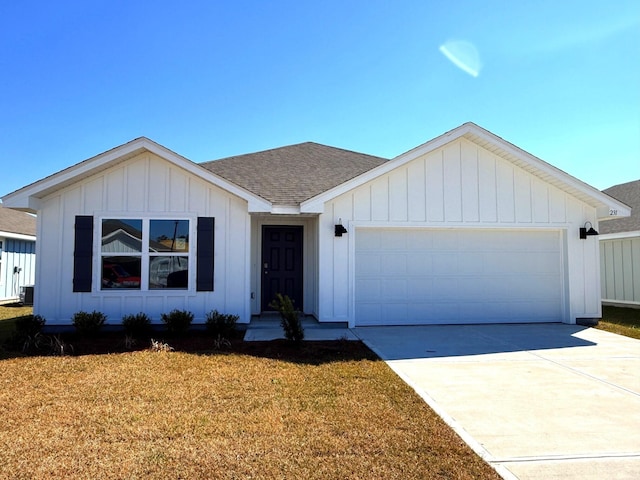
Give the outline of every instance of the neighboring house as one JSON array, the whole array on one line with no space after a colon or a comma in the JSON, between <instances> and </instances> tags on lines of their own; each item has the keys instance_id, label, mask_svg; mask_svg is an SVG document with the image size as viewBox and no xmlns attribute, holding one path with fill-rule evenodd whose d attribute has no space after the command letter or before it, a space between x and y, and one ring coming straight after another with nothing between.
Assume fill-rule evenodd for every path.
<instances>
[{"instance_id":1,"label":"neighboring house","mask_svg":"<svg viewBox=\"0 0 640 480\"><path fill-rule=\"evenodd\" d=\"M36 219L33 215L0 206L0 305L19 301L20 287L33 285L35 280Z\"/></svg>"},{"instance_id":2,"label":"neighboring house","mask_svg":"<svg viewBox=\"0 0 640 480\"><path fill-rule=\"evenodd\" d=\"M242 324L264 311L277 292L290 295L299 309L323 322L346 321L350 326L455 323L542 322L574 322L601 317L598 240L593 236L581 239L578 231L589 221L597 228L600 219L629 216L629 207L474 124L469 122L391 160L311 143L302 144L197 164L143 137L81 162L2 198L7 206L38 213L38 266L35 311L52 324L67 324L74 312L98 310L108 315L110 323L118 323L123 315L145 311L157 323L162 313L175 309L189 309L200 323L211 309L239 315Z\"/></svg>"},{"instance_id":3,"label":"neighboring house","mask_svg":"<svg viewBox=\"0 0 640 480\"><path fill-rule=\"evenodd\" d=\"M640 306L640 179L608 188L604 192L632 208L631 216L606 222L601 225L599 233L601 255L602 297L604 304Z\"/></svg>"}]
</instances>

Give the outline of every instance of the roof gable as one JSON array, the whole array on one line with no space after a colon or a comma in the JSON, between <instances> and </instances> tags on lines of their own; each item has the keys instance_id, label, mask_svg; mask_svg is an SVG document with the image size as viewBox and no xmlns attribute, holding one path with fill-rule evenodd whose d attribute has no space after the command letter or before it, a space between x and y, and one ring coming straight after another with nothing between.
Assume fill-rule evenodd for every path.
<instances>
[{"instance_id":1,"label":"roof gable","mask_svg":"<svg viewBox=\"0 0 640 480\"><path fill-rule=\"evenodd\" d=\"M344 183L388 161L382 158L310 142L298 144L249 154L230 157L201 164L206 169L266 199L274 205L296 207L302 202Z\"/></svg>"},{"instance_id":2,"label":"roof gable","mask_svg":"<svg viewBox=\"0 0 640 480\"><path fill-rule=\"evenodd\" d=\"M602 223L599 228L601 234L619 233L624 232L640 231L640 179L622 184L616 185L602 191L612 197L622 202L631 207L631 215L626 218L615 219Z\"/></svg>"},{"instance_id":3,"label":"roof gable","mask_svg":"<svg viewBox=\"0 0 640 480\"><path fill-rule=\"evenodd\" d=\"M13 210L0 205L0 236L11 236L15 235L20 236L28 236L35 237L36 233L36 218L26 213Z\"/></svg>"},{"instance_id":4,"label":"roof gable","mask_svg":"<svg viewBox=\"0 0 640 480\"><path fill-rule=\"evenodd\" d=\"M226 190L246 200L251 211L270 211L269 203L248 191L218 176L187 159L145 137L140 137L56 173L3 197L3 201L6 206L21 210L34 212L39 209L40 200L50 194L130 159L145 151L150 152L205 180Z\"/></svg>"},{"instance_id":5,"label":"roof gable","mask_svg":"<svg viewBox=\"0 0 640 480\"><path fill-rule=\"evenodd\" d=\"M615 211L618 217L628 216L630 212L627 206L559 169L519 148L473 123L468 122L425 143L347 182L306 201L301 204L301 211L308 213L314 212L319 214L324 208L324 203L365 183L375 179L418 158L457 140L463 138L476 144L490 152L550 184L570 194L597 209L599 219L610 218L611 211Z\"/></svg>"}]
</instances>

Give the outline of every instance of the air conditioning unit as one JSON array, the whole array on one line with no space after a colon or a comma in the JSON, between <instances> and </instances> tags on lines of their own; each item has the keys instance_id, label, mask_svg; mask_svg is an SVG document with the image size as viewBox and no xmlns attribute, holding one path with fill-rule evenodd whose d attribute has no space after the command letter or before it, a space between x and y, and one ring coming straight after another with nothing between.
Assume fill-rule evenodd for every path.
<instances>
[{"instance_id":1,"label":"air conditioning unit","mask_svg":"<svg viewBox=\"0 0 640 480\"><path fill-rule=\"evenodd\" d=\"M21 304L26 305L33 306L34 290L34 286L32 285L30 286L22 286L20 289L20 296L19 294Z\"/></svg>"}]
</instances>

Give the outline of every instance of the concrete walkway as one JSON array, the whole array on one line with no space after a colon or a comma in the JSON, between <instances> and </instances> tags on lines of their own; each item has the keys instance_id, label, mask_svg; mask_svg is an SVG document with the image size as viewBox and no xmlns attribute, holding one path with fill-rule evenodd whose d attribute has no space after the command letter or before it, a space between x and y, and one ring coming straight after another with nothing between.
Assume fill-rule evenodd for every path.
<instances>
[{"instance_id":1,"label":"concrete walkway","mask_svg":"<svg viewBox=\"0 0 640 480\"><path fill-rule=\"evenodd\" d=\"M640 479L640 341L585 327L556 324L540 325L499 325L400 327L366 327L353 330L363 341L388 363L393 370L419 393L426 402L452 426L464 440L505 478L532 479Z\"/></svg>"},{"instance_id":2,"label":"concrete walkway","mask_svg":"<svg viewBox=\"0 0 640 480\"><path fill-rule=\"evenodd\" d=\"M311 341L348 339L346 340L359 340L352 331L348 328L346 323L319 323L313 316L303 317L302 324L304 331L304 339ZM248 326L244 337L244 341L267 341L285 338L283 329L280 324L280 318L279 314L264 314L252 320Z\"/></svg>"}]
</instances>

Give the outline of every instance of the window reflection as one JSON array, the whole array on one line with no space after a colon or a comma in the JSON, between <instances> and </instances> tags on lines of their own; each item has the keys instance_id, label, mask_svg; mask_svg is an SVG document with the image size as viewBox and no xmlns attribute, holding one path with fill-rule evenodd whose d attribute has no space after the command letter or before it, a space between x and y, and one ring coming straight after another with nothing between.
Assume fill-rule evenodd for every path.
<instances>
[{"instance_id":1,"label":"window reflection","mask_svg":"<svg viewBox=\"0 0 640 480\"><path fill-rule=\"evenodd\" d=\"M102 258L102 289L140 289L141 258L132 256L118 257L106 256Z\"/></svg>"},{"instance_id":2,"label":"window reflection","mask_svg":"<svg viewBox=\"0 0 640 480\"><path fill-rule=\"evenodd\" d=\"M178 289L184 289L188 288L188 257L184 256L151 256L149 263L149 289L173 288Z\"/></svg>"},{"instance_id":3,"label":"window reflection","mask_svg":"<svg viewBox=\"0 0 640 480\"><path fill-rule=\"evenodd\" d=\"M142 252L142 220L103 219L102 224L102 252L111 253Z\"/></svg>"},{"instance_id":4,"label":"window reflection","mask_svg":"<svg viewBox=\"0 0 640 480\"><path fill-rule=\"evenodd\" d=\"M189 220L150 220L150 237L149 252L183 252L185 253L189 251Z\"/></svg>"},{"instance_id":5,"label":"window reflection","mask_svg":"<svg viewBox=\"0 0 640 480\"><path fill-rule=\"evenodd\" d=\"M145 282L144 289L188 289L189 239L189 220L163 219L156 220L130 219L103 219L101 226L101 289L139 289L143 287L141 277Z\"/></svg>"}]
</instances>

